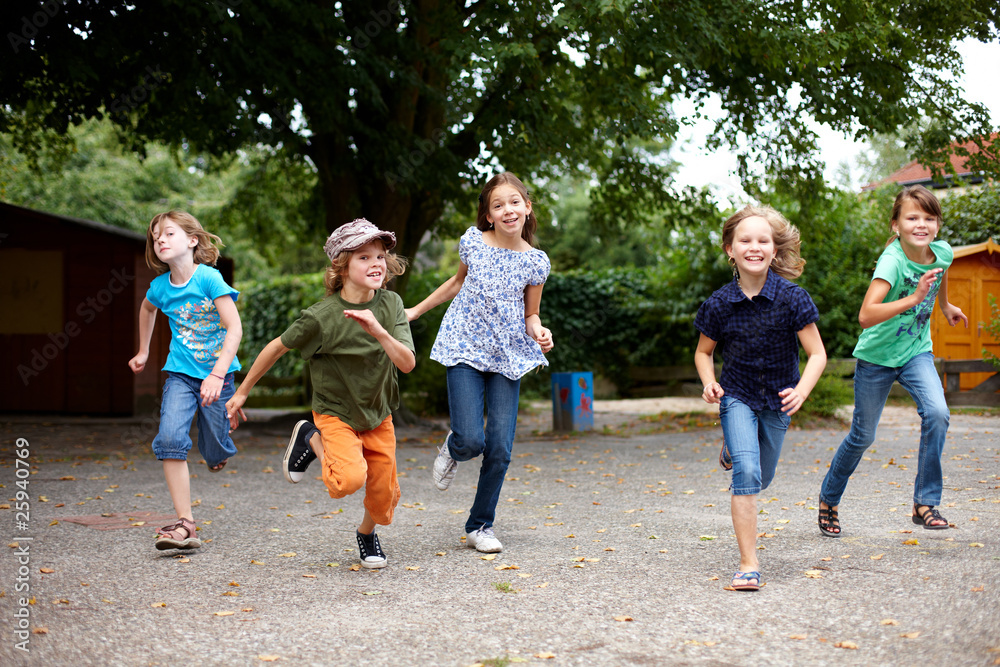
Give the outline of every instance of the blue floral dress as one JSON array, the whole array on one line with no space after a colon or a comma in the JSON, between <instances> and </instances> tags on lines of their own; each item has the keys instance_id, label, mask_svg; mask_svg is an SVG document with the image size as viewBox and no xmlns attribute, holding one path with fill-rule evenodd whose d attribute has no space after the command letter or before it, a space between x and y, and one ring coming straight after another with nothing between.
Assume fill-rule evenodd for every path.
<instances>
[{"instance_id":1,"label":"blue floral dress","mask_svg":"<svg viewBox=\"0 0 1000 667\"><path fill-rule=\"evenodd\" d=\"M461 238L459 249L460 259L468 268L468 274L459 293L448 307L431 352L431 358L449 367L464 363L480 371L499 373L512 380L517 380L533 368L549 365L539 345L525 332L524 295L526 285L543 285L550 271L550 261L542 250L516 251L488 246L484 241L482 231L472 226Z\"/></svg>"}]
</instances>

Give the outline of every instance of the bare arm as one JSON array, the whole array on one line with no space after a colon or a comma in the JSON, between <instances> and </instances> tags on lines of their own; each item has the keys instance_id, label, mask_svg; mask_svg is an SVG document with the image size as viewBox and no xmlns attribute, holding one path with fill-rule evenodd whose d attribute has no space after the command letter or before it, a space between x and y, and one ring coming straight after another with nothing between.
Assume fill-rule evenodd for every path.
<instances>
[{"instance_id":1,"label":"bare arm","mask_svg":"<svg viewBox=\"0 0 1000 667\"><path fill-rule=\"evenodd\" d=\"M377 339L394 365L402 372L409 373L415 366L415 354L401 342L391 335L378 321L370 310L344 310L345 316L358 322L367 333Z\"/></svg>"},{"instance_id":2,"label":"bare arm","mask_svg":"<svg viewBox=\"0 0 1000 667\"><path fill-rule=\"evenodd\" d=\"M827 359L825 348L816 323L811 323L798 332L798 337L807 355L807 362L799 381L795 387L782 390L779 394L782 398L782 411L790 415L798 411L811 393L825 368Z\"/></svg>"},{"instance_id":3,"label":"bare arm","mask_svg":"<svg viewBox=\"0 0 1000 667\"><path fill-rule=\"evenodd\" d=\"M148 299L144 298L139 311L139 348L138 352L128 363L133 372L137 374L143 371L148 358L150 343L155 324L155 318L158 310Z\"/></svg>"},{"instance_id":4,"label":"bare arm","mask_svg":"<svg viewBox=\"0 0 1000 667\"><path fill-rule=\"evenodd\" d=\"M244 380L226 405L227 416L229 417L231 428L236 429L239 424L239 419L247 420L242 408L246 401L252 388L289 349L283 345L279 337L270 341L258 355L247 374Z\"/></svg>"},{"instance_id":5,"label":"bare arm","mask_svg":"<svg viewBox=\"0 0 1000 667\"><path fill-rule=\"evenodd\" d=\"M227 295L216 298L214 302L219 313L222 326L227 330L218 358L209 375L203 380L200 392L203 406L210 405L219 398L224 383L224 379L233 360L237 353L242 336L242 325L238 310L231 296Z\"/></svg>"},{"instance_id":6,"label":"bare arm","mask_svg":"<svg viewBox=\"0 0 1000 667\"><path fill-rule=\"evenodd\" d=\"M554 347L551 331L541 324L540 315L540 303L544 285L528 285L525 289L525 330L540 346L545 354Z\"/></svg>"},{"instance_id":7,"label":"bare arm","mask_svg":"<svg viewBox=\"0 0 1000 667\"><path fill-rule=\"evenodd\" d=\"M714 350L718 343L701 333L694 357L695 365L704 388L702 396L707 403L719 403L725 391L715 379L714 356Z\"/></svg>"},{"instance_id":8,"label":"bare arm","mask_svg":"<svg viewBox=\"0 0 1000 667\"><path fill-rule=\"evenodd\" d=\"M932 284L938 277L943 269L931 269L922 275L918 283L917 289L911 294L895 301L883 303L891 287L888 282L880 278L873 279L865 296L859 315L859 322L862 328L866 329L886 321L920 304L926 297Z\"/></svg>"},{"instance_id":9,"label":"bare arm","mask_svg":"<svg viewBox=\"0 0 1000 667\"><path fill-rule=\"evenodd\" d=\"M455 275L447 280L425 299L417 305L405 310L408 321L412 321L418 318L423 314L441 304L454 298L460 291L468 272L468 266L461 262Z\"/></svg>"},{"instance_id":10,"label":"bare arm","mask_svg":"<svg viewBox=\"0 0 1000 667\"><path fill-rule=\"evenodd\" d=\"M963 321L965 325L965 329L969 327L969 321L967 317L958 306L951 304L948 298L948 274L946 270L941 276L941 283L938 294L938 299L939 307L946 318L950 326L956 326L959 321Z\"/></svg>"}]
</instances>

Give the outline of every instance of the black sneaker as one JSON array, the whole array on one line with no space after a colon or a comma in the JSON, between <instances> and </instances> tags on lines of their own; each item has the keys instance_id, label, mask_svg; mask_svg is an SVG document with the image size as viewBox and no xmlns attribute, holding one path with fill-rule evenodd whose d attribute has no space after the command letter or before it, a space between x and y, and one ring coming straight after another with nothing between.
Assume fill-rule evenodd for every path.
<instances>
[{"instance_id":1,"label":"black sneaker","mask_svg":"<svg viewBox=\"0 0 1000 667\"><path fill-rule=\"evenodd\" d=\"M385 567L387 564L387 559L381 548L377 534L373 531L370 535L363 534L358 531L356 534L359 550L360 558L362 567L369 569L376 569Z\"/></svg>"},{"instance_id":2,"label":"black sneaker","mask_svg":"<svg viewBox=\"0 0 1000 667\"><path fill-rule=\"evenodd\" d=\"M309 444L310 439L314 433L318 431L312 423L306 420L301 420L295 425L283 458L283 470L285 478L292 483L298 483L304 476L306 470L313 460L317 458Z\"/></svg>"}]
</instances>

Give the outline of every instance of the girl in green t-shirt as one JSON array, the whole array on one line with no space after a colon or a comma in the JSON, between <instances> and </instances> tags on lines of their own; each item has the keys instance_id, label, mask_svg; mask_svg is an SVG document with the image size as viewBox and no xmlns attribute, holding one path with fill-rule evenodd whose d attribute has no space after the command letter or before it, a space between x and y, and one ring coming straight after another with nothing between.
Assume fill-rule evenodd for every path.
<instances>
[{"instance_id":1,"label":"girl in green t-shirt","mask_svg":"<svg viewBox=\"0 0 1000 667\"><path fill-rule=\"evenodd\" d=\"M954 256L947 242L934 240L942 222L940 202L923 186L912 186L899 193L893 206L890 226L892 235L877 263L872 281L861 306L859 320L863 330L854 352L857 362L854 380L855 408L850 431L837 450L821 488L818 523L823 536L838 537L842 534L837 511L849 478L874 440L877 426L891 387L897 380L916 402L921 424L917 474L914 486L912 522L927 529L947 529L950 523L934 508L940 504L943 485L941 457L950 417L941 382L934 366L929 322L936 297L942 312L952 327L962 320L968 328L968 319L960 309L948 301L946 272Z\"/></svg>"}]
</instances>

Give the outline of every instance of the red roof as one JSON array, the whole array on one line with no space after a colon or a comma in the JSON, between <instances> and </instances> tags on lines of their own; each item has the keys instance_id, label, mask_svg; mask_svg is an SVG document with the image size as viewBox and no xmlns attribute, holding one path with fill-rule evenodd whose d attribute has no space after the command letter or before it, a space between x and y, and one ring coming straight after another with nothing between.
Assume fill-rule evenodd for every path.
<instances>
[{"instance_id":1,"label":"red roof","mask_svg":"<svg viewBox=\"0 0 1000 667\"><path fill-rule=\"evenodd\" d=\"M898 183L902 185L910 185L930 182L932 178L931 170L915 160L896 171L888 177L877 182L864 186L861 190L869 190L890 183ZM943 170L947 173L953 172L960 176L966 176L974 174L965 166L969 156L962 156L951 154L950 159L951 170ZM960 146L966 150L971 155L981 152L979 147L972 141L961 144L952 144L953 149ZM993 133L990 137L990 144L998 137L1000 133Z\"/></svg>"}]
</instances>

